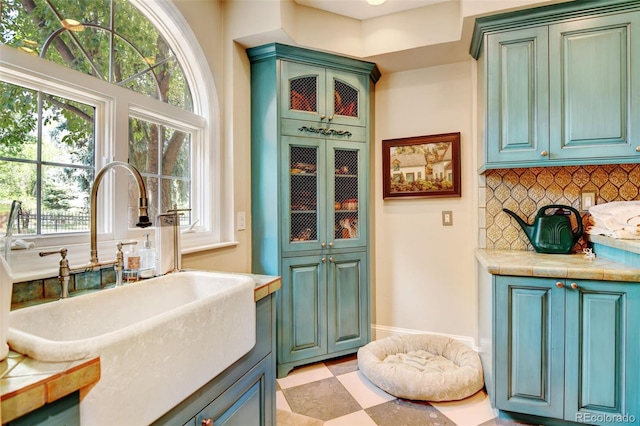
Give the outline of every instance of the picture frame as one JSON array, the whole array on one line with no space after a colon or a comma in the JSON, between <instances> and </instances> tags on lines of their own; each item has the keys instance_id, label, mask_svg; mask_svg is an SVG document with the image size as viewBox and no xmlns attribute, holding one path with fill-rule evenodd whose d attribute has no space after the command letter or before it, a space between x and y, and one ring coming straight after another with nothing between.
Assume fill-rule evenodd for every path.
<instances>
[{"instance_id":1,"label":"picture frame","mask_svg":"<svg viewBox=\"0 0 640 426\"><path fill-rule=\"evenodd\" d=\"M382 140L383 198L387 199L417 197L422 198L461 197L460 146L460 132Z\"/></svg>"}]
</instances>

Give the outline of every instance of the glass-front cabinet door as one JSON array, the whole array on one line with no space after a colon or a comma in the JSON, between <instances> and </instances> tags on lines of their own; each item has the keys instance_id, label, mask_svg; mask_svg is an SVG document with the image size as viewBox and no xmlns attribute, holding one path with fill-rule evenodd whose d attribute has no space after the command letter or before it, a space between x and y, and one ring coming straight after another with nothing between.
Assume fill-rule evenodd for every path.
<instances>
[{"instance_id":1,"label":"glass-front cabinet door","mask_svg":"<svg viewBox=\"0 0 640 426\"><path fill-rule=\"evenodd\" d=\"M327 198L333 205L327 226L333 239L327 243L332 247L336 248L357 247L366 245L366 226L359 227L359 223L366 224L366 200L368 199L365 195L366 188L365 181L366 165L363 164L362 160L366 144L354 142L337 142L327 141L330 176L327 186L328 191Z\"/></svg>"},{"instance_id":2,"label":"glass-front cabinet door","mask_svg":"<svg viewBox=\"0 0 640 426\"><path fill-rule=\"evenodd\" d=\"M326 166L324 140L320 139L283 137L286 148L283 164L284 169L282 174L285 178L283 182L283 201L286 205L284 211L288 213L283 216L283 250L292 251L322 249L327 243L326 224L325 175L323 170Z\"/></svg>"},{"instance_id":3,"label":"glass-front cabinet door","mask_svg":"<svg viewBox=\"0 0 640 426\"><path fill-rule=\"evenodd\" d=\"M281 117L300 120L313 121L319 124L334 124L358 126L365 126L366 98L366 89L367 80L366 76L349 74L335 70L301 64L293 62L283 61L281 65L282 71L282 85L283 91L281 99Z\"/></svg>"},{"instance_id":4,"label":"glass-front cabinet door","mask_svg":"<svg viewBox=\"0 0 640 426\"><path fill-rule=\"evenodd\" d=\"M283 250L289 252L366 246L366 227L359 227L360 223L366 223L366 208L360 202L366 203L366 190L365 179L366 167L363 163L365 143L336 141L321 139L298 137L282 137L286 147L283 164L285 180L283 184L283 199L286 204L287 214L283 218L283 227L286 231L283 243Z\"/></svg>"}]
</instances>

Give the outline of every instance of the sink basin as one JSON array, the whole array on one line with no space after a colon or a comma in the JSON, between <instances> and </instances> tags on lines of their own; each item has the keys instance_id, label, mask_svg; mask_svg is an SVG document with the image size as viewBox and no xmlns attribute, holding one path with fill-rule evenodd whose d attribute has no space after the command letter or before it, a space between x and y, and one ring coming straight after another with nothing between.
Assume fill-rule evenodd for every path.
<instances>
[{"instance_id":1,"label":"sink basin","mask_svg":"<svg viewBox=\"0 0 640 426\"><path fill-rule=\"evenodd\" d=\"M189 271L172 274L68 299L13 311L9 314L8 344L14 350L41 361L64 362L99 355L101 363L101 379L80 401L81 424L148 424L179 403L244 355L255 345L255 322L254 281L248 276L233 274Z\"/></svg>"}]
</instances>

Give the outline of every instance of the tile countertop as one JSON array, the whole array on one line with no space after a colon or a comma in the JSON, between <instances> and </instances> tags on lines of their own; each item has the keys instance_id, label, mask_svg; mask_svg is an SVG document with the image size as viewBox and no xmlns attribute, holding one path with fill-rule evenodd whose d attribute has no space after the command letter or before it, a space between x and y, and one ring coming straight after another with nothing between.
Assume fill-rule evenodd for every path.
<instances>
[{"instance_id":1,"label":"tile countertop","mask_svg":"<svg viewBox=\"0 0 640 426\"><path fill-rule=\"evenodd\" d=\"M0 362L0 417L4 423L17 418L78 390L82 393L89 390L93 384L100 379L100 361L98 357L90 358L83 360L67 362L43 362L32 359L10 350L9 356L4 360ZM249 274L255 280L254 301L258 301L281 288L281 277Z\"/></svg>"},{"instance_id":2,"label":"tile countertop","mask_svg":"<svg viewBox=\"0 0 640 426\"><path fill-rule=\"evenodd\" d=\"M640 282L640 270L609 259L598 257L592 260L585 258L584 254L541 254L530 251L523 251L476 249L475 254L477 260L486 268L489 273L496 275L502 275L580 279L635 282Z\"/></svg>"},{"instance_id":3,"label":"tile countertop","mask_svg":"<svg viewBox=\"0 0 640 426\"><path fill-rule=\"evenodd\" d=\"M60 362L43 362L32 359L10 350L8 358L0 362L0 393L1 397L0 414L3 424L17 418L76 391L80 389L81 395L100 379L100 359L96 357L76 361Z\"/></svg>"}]
</instances>

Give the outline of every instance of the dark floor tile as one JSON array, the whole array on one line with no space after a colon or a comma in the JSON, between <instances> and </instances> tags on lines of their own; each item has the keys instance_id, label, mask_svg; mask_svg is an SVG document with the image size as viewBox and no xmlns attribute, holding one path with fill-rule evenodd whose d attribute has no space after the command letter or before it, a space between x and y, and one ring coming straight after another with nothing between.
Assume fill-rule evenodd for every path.
<instances>
[{"instance_id":1,"label":"dark floor tile","mask_svg":"<svg viewBox=\"0 0 640 426\"><path fill-rule=\"evenodd\" d=\"M293 412L324 421L346 415L363 409L337 379L333 377L294 387L283 389L282 391L292 411Z\"/></svg>"},{"instance_id":2,"label":"dark floor tile","mask_svg":"<svg viewBox=\"0 0 640 426\"><path fill-rule=\"evenodd\" d=\"M367 408L365 411L375 422L379 426L455 426L457 425L427 402L412 401L396 399L373 407Z\"/></svg>"},{"instance_id":3,"label":"dark floor tile","mask_svg":"<svg viewBox=\"0 0 640 426\"><path fill-rule=\"evenodd\" d=\"M355 354L333 359L324 362L325 366L329 369L334 376L337 376L348 373L358 370L357 357Z\"/></svg>"}]
</instances>

